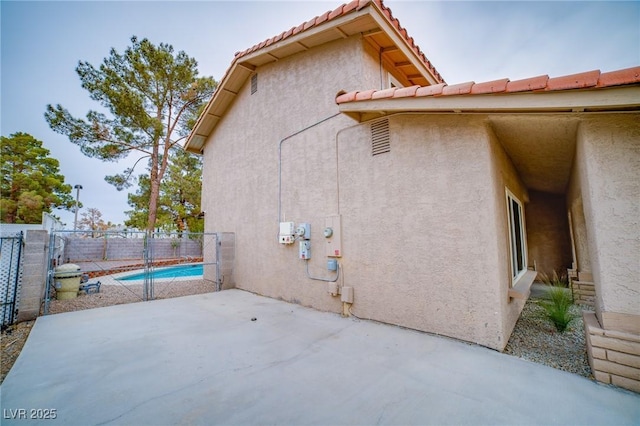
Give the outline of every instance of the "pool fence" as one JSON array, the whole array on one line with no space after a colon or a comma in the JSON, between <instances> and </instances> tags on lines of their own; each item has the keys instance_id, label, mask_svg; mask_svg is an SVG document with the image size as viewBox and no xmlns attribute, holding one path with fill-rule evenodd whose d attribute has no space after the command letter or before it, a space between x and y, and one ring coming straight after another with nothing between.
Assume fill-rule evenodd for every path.
<instances>
[{"instance_id":1,"label":"pool fence","mask_svg":"<svg viewBox=\"0 0 640 426\"><path fill-rule=\"evenodd\" d=\"M46 271L41 279L29 285L40 289L33 294L38 294L37 309L39 314L49 315L52 304L79 303L73 300L57 300L56 289L60 284L56 278L56 268L70 264L78 266L82 283L77 298L103 297L106 292L118 303L137 302L220 290L233 287L233 263L235 238L233 233L155 233L120 231L95 232L59 230L49 232L46 242L46 231L39 231L45 253L40 271ZM203 276L179 276L161 279L155 278L155 272L164 266L203 264ZM120 279L128 275L142 272L144 279L128 281ZM30 306L29 317L33 317L34 307Z\"/></svg>"}]
</instances>

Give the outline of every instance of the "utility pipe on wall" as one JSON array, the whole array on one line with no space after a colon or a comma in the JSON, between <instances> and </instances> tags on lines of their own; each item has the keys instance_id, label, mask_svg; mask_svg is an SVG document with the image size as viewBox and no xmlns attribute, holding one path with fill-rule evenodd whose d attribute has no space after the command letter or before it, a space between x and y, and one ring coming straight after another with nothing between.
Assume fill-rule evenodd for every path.
<instances>
[{"instance_id":1,"label":"utility pipe on wall","mask_svg":"<svg viewBox=\"0 0 640 426\"><path fill-rule=\"evenodd\" d=\"M327 121L342 114L338 112L298 131L284 138L279 142L278 158L278 223L282 222L283 220L281 212L282 208L281 201L282 203L282 146L284 142L302 133Z\"/></svg>"}]
</instances>

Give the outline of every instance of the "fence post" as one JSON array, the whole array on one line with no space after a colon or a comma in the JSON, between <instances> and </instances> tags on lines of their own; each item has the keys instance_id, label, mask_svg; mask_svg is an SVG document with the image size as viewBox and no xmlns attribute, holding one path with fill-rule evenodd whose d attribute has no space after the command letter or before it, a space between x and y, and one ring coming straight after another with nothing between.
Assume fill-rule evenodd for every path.
<instances>
[{"instance_id":1,"label":"fence post","mask_svg":"<svg viewBox=\"0 0 640 426\"><path fill-rule=\"evenodd\" d=\"M41 303L44 295L46 284L47 266L47 246L46 242L48 234L46 230L27 230L24 242L23 260L22 281L20 288L20 296L19 300L17 322L21 322L37 318L40 313Z\"/></svg>"},{"instance_id":2,"label":"fence post","mask_svg":"<svg viewBox=\"0 0 640 426\"><path fill-rule=\"evenodd\" d=\"M148 279L149 273L149 249L150 241L149 243L150 234L148 230L144 235L143 262L144 277L143 284L143 300L146 301L150 299L148 299L149 285Z\"/></svg>"},{"instance_id":3,"label":"fence post","mask_svg":"<svg viewBox=\"0 0 640 426\"><path fill-rule=\"evenodd\" d=\"M143 258L144 270L143 293L143 301L154 300L154 280L152 276L154 255L153 252L153 245L154 233L146 230L144 238L144 245Z\"/></svg>"},{"instance_id":4,"label":"fence post","mask_svg":"<svg viewBox=\"0 0 640 426\"><path fill-rule=\"evenodd\" d=\"M44 294L43 296L44 300L44 304L43 315L49 315L49 310L51 298L51 292L54 282L54 276L53 278L55 267L57 266L55 262L57 250L56 245L56 232L52 230L49 235L49 241L47 253L47 268ZM64 253L60 253L60 256L64 256Z\"/></svg>"},{"instance_id":5,"label":"fence post","mask_svg":"<svg viewBox=\"0 0 640 426\"><path fill-rule=\"evenodd\" d=\"M220 237L220 233L215 233L216 260L216 280L215 291L218 292L222 290L220 271L221 267L221 246L222 242Z\"/></svg>"}]
</instances>

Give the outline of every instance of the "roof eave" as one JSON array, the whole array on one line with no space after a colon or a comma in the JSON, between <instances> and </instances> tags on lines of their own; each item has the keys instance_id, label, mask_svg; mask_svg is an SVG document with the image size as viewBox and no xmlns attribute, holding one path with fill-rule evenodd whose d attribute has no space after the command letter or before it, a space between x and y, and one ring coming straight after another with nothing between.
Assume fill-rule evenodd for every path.
<instances>
[{"instance_id":1,"label":"roof eave","mask_svg":"<svg viewBox=\"0 0 640 426\"><path fill-rule=\"evenodd\" d=\"M429 113L551 113L555 112L562 113L619 112L640 111L640 85L585 90L576 90L475 95L418 97L396 98L349 102L340 104L338 110L357 121L362 122L378 117L406 112Z\"/></svg>"},{"instance_id":2,"label":"roof eave","mask_svg":"<svg viewBox=\"0 0 640 426\"><path fill-rule=\"evenodd\" d=\"M299 53L292 49L293 53L283 56L273 55L279 51L284 51L296 45L300 46L300 51L307 49L302 41L318 34L336 29L338 35L335 39L346 37L346 35L341 35L339 28L368 14L370 15L371 4L364 8L326 22L318 26L278 41L254 51L241 55L237 55L220 83L218 88L199 117L185 144L185 149L190 152L197 153L202 153L205 142L213 130L215 124L207 125L208 118L219 122L223 115L212 114L216 104L220 103L224 92L231 80L236 79L242 85L251 74L256 67L253 63L257 62L261 65L283 59L292 54ZM234 93L232 97L236 98L237 92L227 90L227 93ZM238 75L240 72L247 75Z\"/></svg>"},{"instance_id":3,"label":"roof eave","mask_svg":"<svg viewBox=\"0 0 640 426\"><path fill-rule=\"evenodd\" d=\"M409 46L407 41L403 38L395 27L384 17L384 13L376 3L372 2L369 7L376 11L376 13L372 15L380 28L384 28L386 33L389 35L395 45L401 49L403 53L417 70L421 74L429 81L429 85L437 84L441 82L436 75L435 69L431 70L413 48Z\"/></svg>"},{"instance_id":4,"label":"roof eave","mask_svg":"<svg viewBox=\"0 0 640 426\"><path fill-rule=\"evenodd\" d=\"M394 45L400 50L417 74L421 76L430 84L437 84L439 76L436 71L429 68L415 49L405 40L394 26L386 18L384 13L376 2L370 1L366 6L339 17L326 21L321 24L282 39L284 33L260 44L255 50L237 54L215 92L197 121L186 142L185 150L195 153L202 153L205 143L228 107L233 101L241 88L257 67L276 61L300 52L308 48L304 41L317 37L322 38L323 34L335 31L335 39L344 38L354 35L345 33L342 29L362 18L367 16L371 17L371 22L363 22L373 28L381 29L389 38Z\"/></svg>"}]
</instances>

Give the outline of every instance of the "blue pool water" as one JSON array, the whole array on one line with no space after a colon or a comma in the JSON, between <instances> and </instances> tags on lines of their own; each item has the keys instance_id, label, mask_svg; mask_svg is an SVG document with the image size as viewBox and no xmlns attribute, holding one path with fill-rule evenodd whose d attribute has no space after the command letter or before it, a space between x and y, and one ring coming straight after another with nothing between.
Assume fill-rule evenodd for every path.
<instances>
[{"instance_id":1,"label":"blue pool water","mask_svg":"<svg viewBox=\"0 0 640 426\"><path fill-rule=\"evenodd\" d=\"M192 265L185 265L170 267L156 268L151 272L151 276L155 279L164 278L189 277L203 276L203 264L194 264ZM137 273L118 278L118 280L129 281L145 279L145 272Z\"/></svg>"}]
</instances>

